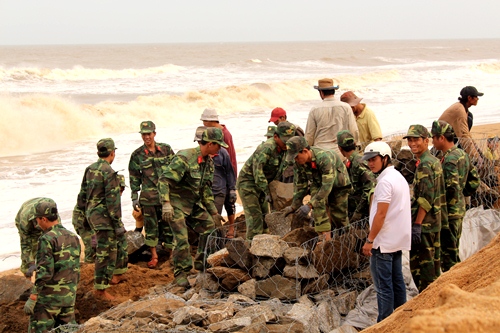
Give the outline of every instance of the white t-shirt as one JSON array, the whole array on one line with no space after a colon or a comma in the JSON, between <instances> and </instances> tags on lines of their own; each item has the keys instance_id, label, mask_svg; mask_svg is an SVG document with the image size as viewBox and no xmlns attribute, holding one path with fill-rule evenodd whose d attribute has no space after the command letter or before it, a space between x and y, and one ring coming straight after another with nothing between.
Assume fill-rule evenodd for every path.
<instances>
[{"instance_id":1,"label":"white t-shirt","mask_svg":"<svg viewBox=\"0 0 500 333\"><path fill-rule=\"evenodd\" d=\"M370 211L370 217L369 219L370 227L372 226L374 217L377 211L378 202L389 203L387 214L382 228L374 240L373 247L375 249L380 248L380 253L390 253L402 250L410 250L411 244L411 207L410 190L408 184L405 179L393 166L389 166L378 176Z\"/></svg>"}]
</instances>

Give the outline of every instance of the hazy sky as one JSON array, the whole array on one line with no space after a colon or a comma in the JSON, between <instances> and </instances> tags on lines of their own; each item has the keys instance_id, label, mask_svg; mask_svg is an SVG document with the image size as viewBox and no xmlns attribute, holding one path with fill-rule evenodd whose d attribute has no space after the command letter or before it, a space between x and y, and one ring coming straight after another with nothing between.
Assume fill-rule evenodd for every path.
<instances>
[{"instance_id":1,"label":"hazy sky","mask_svg":"<svg viewBox=\"0 0 500 333\"><path fill-rule=\"evenodd\" d=\"M416 1L396 0L368 0L346 1L324 0L309 1L293 0L253 0L249 1L229 0L191 0L185 1L151 0L88 0L84 1L58 0L0 0L0 45L47 44L154 43L202 42L296 41L349 40L500 38L500 0L420 0Z\"/></svg>"}]
</instances>

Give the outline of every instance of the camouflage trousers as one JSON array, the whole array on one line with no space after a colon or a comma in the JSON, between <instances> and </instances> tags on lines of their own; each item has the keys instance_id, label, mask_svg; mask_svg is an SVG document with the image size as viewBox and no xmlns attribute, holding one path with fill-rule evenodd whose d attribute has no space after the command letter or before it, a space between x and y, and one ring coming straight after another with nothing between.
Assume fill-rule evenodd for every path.
<instances>
[{"instance_id":1,"label":"camouflage trousers","mask_svg":"<svg viewBox=\"0 0 500 333\"><path fill-rule=\"evenodd\" d=\"M361 200L361 197L358 195L349 195L348 198L348 216L351 217L356 211L357 210L361 213L362 217L360 218L364 218L369 217L369 205L367 201L364 202L367 203L361 206L363 207L358 207Z\"/></svg>"},{"instance_id":2,"label":"camouflage trousers","mask_svg":"<svg viewBox=\"0 0 500 333\"><path fill-rule=\"evenodd\" d=\"M85 256L84 261L88 263L93 263L95 260L95 246L96 245L92 246L92 236L95 234L84 215L81 211L75 209L73 212L72 223L74 227L76 232L81 238L84 246L84 250Z\"/></svg>"},{"instance_id":3,"label":"camouflage trousers","mask_svg":"<svg viewBox=\"0 0 500 333\"><path fill-rule=\"evenodd\" d=\"M440 232L436 232L434 233L421 233L421 244L413 245L410 251L410 268L413 279L420 293L430 284L440 276Z\"/></svg>"},{"instance_id":4,"label":"camouflage trousers","mask_svg":"<svg viewBox=\"0 0 500 333\"><path fill-rule=\"evenodd\" d=\"M459 253L459 243L462 232L462 225L463 219L454 219L449 221L449 228L443 228L441 231L440 242L441 240L441 267L444 273L453 267L456 264L460 262Z\"/></svg>"},{"instance_id":5,"label":"camouflage trousers","mask_svg":"<svg viewBox=\"0 0 500 333\"><path fill-rule=\"evenodd\" d=\"M269 213L269 204L265 200L265 193L253 187L241 188L240 186L238 193L242 203L244 211L246 224L246 240L252 240L257 235L262 234L267 227L265 223L264 216Z\"/></svg>"},{"instance_id":6,"label":"camouflage trousers","mask_svg":"<svg viewBox=\"0 0 500 333\"><path fill-rule=\"evenodd\" d=\"M37 333L48 332L57 327L62 325L69 324L74 324L76 329L76 325L74 308L73 306L67 307L53 307L37 302L34 309L34 314L30 316L28 332L31 333Z\"/></svg>"},{"instance_id":7,"label":"camouflage trousers","mask_svg":"<svg viewBox=\"0 0 500 333\"><path fill-rule=\"evenodd\" d=\"M348 197L351 187L338 189L333 188L329 195L326 203L322 203L313 208L312 214L315 221L315 232L325 232L346 227L348 224ZM314 196L314 192L312 189L311 196Z\"/></svg>"},{"instance_id":8,"label":"camouflage trousers","mask_svg":"<svg viewBox=\"0 0 500 333\"><path fill-rule=\"evenodd\" d=\"M150 247L155 247L159 241L164 243L167 248L172 248L173 238L172 232L170 227L168 223L162 220L161 215L162 217L162 205L156 205L154 206L143 206L141 207L144 218L145 238L145 244Z\"/></svg>"},{"instance_id":9,"label":"camouflage trousers","mask_svg":"<svg viewBox=\"0 0 500 333\"><path fill-rule=\"evenodd\" d=\"M124 274L127 270L128 258L127 247L127 243L125 235L117 237L114 230L96 230L97 245L96 250L95 272L94 279L94 288L100 290L106 289L110 286L109 283L113 276L114 275Z\"/></svg>"},{"instance_id":10,"label":"camouflage trousers","mask_svg":"<svg viewBox=\"0 0 500 333\"><path fill-rule=\"evenodd\" d=\"M204 258L211 253L205 253L205 247L208 237L215 229L212 217L201 204L195 204L190 214L185 213L181 204L171 200L174 211L174 216L172 222L170 222L170 227L172 231L174 241L173 244L173 253L174 277L183 272L188 273L193 267L193 260L190 251L190 246L188 238L188 226L194 230L199 236L197 252L195 259L195 267L199 267L199 265L204 265Z\"/></svg>"}]
</instances>

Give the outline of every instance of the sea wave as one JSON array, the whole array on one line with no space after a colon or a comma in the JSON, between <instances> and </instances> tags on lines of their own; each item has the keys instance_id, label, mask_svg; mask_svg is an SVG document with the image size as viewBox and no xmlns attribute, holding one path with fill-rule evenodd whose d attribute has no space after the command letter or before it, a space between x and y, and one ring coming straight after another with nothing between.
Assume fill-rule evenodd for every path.
<instances>
[{"instance_id":1,"label":"sea wave","mask_svg":"<svg viewBox=\"0 0 500 333\"><path fill-rule=\"evenodd\" d=\"M500 73L500 62L493 62L489 63L483 63L476 65L476 68L481 71L487 73L492 74L496 74Z\"/></svg>"},{"instance_id":2,"label":"sea wave","mask_svg":"<svg viewBox=\"0 0 500 333\"><path fill-rule=\"evenodd\" d=\"M132 68L122 69L87 68L80 66L75 66L70 69L29 67L23 68L16 67L14 68L6 68L0 67L0 79L5 80L31 80L38 81L42 80L65 81L78 81L122 79L133 78L162 74L175 73L182 71L184 67L171 64L167 64L162 66L137 69Z\"/></svg>"}]
</instances>

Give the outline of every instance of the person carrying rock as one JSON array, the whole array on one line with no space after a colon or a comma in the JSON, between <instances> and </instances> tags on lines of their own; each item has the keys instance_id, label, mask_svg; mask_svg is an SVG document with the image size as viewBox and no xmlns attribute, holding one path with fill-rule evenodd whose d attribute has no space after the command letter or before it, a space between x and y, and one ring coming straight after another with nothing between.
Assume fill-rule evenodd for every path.
<instances>
[{"instance_id":1,"label":"person carrying rock","mask_svg":"<svg viewBox=\"0 0 500 333\"><path fill-rule=\"evenodd\" d=\"M332 221L334 229L339 229L348 225L347 215L348 201L348 195L351 190L351 185L347 171L339 156L335 152L317 147L310 147L305 138L296 136L287 141L287 162L294 165L294 192L292 205L281 210L285 216L295 212L298 218L305 219L311 210L315 223L315 231L324 235L326 241L331 239ZM304 205L302 203L309 190L311 195L310 201Z\"/></svg>"}]
</instances>

